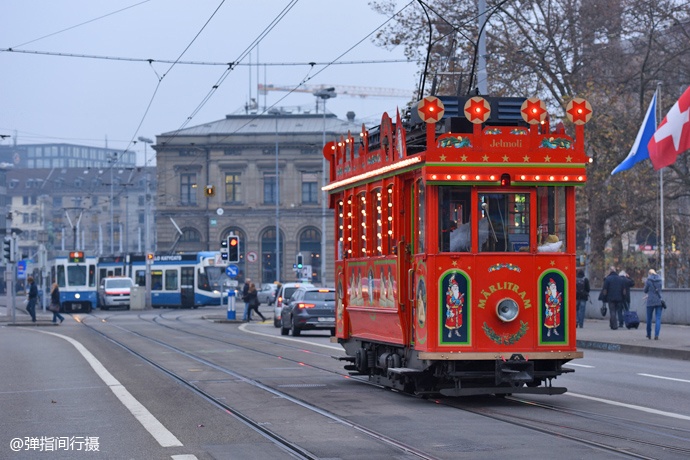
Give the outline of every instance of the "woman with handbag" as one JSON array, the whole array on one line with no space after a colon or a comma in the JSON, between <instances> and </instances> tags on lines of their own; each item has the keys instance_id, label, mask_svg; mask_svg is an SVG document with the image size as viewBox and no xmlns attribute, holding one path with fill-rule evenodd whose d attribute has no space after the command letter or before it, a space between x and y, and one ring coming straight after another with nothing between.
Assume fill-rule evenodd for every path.
<instances>
[{"instance_id":1,"label":"woman with handbag","mask_svg":"<svg viewBox=\"0 0 690 460\"><path fill-rule=\"evenodd\" d=\"M661 316L663 308L663 301L661 297L661 279L654 269L650 269L648 273L649 275L645 283L644 291L647 295L646 300L646 337L651 340L651 330L652 316L654 313L655 329L655 334L654 339L658 341L660 332L661 320Z\"/></svg>"},{"instance_id":2,"label":"woman with handbag","mask_svg":"<svg viewBox=\"0 0 690 460\"><path fill-rule=\"evenodd\" d=\"M51 294L51 301L49 309L53 314L53 318L51 322L56 323L59 318L61 324L64 320L64 317L59 313L60 309L60 293L59 288L57 283L53 283L51 287L50 296Z\"/></svg>"},{"instance_id":3,"label":"woman with handbag","mask_svg":"<svg viewBox=\"0 0 690 460\"><path fill-rule=\"evenodd\" d=\"M251 321L251 311L255 312L260 316L262 321L266 321L266 319L263 315L259 310L260 303L258 299L258 292L254 283L250 283L247 295L245 301L248 303L250 312L249 315Z\"/></svg>"}]
</instances>

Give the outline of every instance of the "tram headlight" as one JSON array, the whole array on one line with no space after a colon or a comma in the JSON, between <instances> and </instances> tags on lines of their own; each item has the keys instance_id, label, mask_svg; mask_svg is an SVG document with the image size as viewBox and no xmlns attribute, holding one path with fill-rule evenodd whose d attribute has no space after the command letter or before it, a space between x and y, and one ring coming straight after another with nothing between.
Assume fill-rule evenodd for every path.
<instances>
[{"instance_id":1,"label":"tram headlight","mask_svg":"<svg viewBox=\"0 0 690 460\"><path fill-rule=\"evenodd\" d=\"M519 309L518 304L514 300L510 299L503 299L498 303L496 311L498 316L501 321L506 322L510 322L514 320L518 315Z\"/></svg>"}]
</instances>

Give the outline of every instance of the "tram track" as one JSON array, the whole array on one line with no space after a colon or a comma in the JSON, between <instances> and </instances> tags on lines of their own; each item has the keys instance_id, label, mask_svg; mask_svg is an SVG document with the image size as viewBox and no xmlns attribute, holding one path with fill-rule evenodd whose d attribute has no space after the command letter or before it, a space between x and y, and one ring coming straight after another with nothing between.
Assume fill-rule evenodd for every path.
<instances>
[{"instance_id":1,"label":"tram track","mask_svg":"<svg viewBox=\"0 0 690 460\"><path fill-rule=\"evenodd\" d=\"M563 438L604 451L632 458L653 460L661 457L635 452L630 446L635 444L649 448L657 449L667 454L671 453L677 454L679 458L690 458L690 448L685 447L690 441L690 430L682 430L672 427L646 424L604 414L575 409L568 409L512 396L505 396L504 400L513 404L538 408L542 411L557 413L566 417L559 417L557 423L539 418L506 413L505 408L498 410L485 407L474 409L455 401L445 400L438 400L439 403L480 416L552 436L557 436ZM633 431L653 431L653 436L663 436L674 439L682 445L665 444L636 438L629 433ZM577 418L582 420L586 423L601 423L608 427L608 431L576 427L572 421ZM627 447L618 447L604 441L598 441L595 439L604 439L625 443ZM672 433L679 431L683 432L686 437L679 437Z\"/></svg>"},{"instance_id":2,"label":"tram track","mask_svg":"<svg viewBox=\"0 0 690 460\"><path fill-rule=\"evenodd\" d=\"M603 414L559 407L515 397L510 396L500 399L515 405L528 406L544 411L566 415L557 424L541 419L539 413L535 416L505 413L505 404L498 410L489 407L473 408L462 399L458 400L425 398L434 404L440 404L504 423L562 439L567 439L575 443L628 458L652 459L657 457L636 452L629 446L634 444L651 449L656 449L681 458L690 456L690 449L682 446L632 438L629 434L621 434L613 429L603 430L581 428L566 422L578 417L590 422L602 423L605 427L612 425L612 416ZM203 364L225 373L270 393L351 428L356 429L381 442L391 443L405 452L421 458L433 458L428 454L389 438L381 434L298 399L286 393L223 367L164 342L121 327L115 326ZM190 324L182 314L171 318L162 313L152 318L148 317L139 319L169 330L220 343L270 358L277 358L312 368L335 376L352 378L345 372L339 372L311 363L230 341L216 336L217 329L201 324ZM236 410L199 388L191 382L165 369L161 370L223 409L234 414ZM304 352L304 347L293 346L274 339L253 338L253 342L274 346L279 345L287 351ZM236 416L248 424L255 424L263 431L267 429L241 413ZM618 427L631 428L630 421L620 418ZM190 326L210 331L210 334L189 331ZM384 389L363 379L352 379L362 383ZM180 322L184 327L176 327L162 321ZM325 353L310 352L314 356L331 357ZM669 427L647 426L648 430L665 429ZM140 355L140 357L160 369L158 364ZM681 437L678 441L688 443L687 437ZM634 427L644 432L645 427ZM129 351L126 345L116 342ZM616 446L616 442L625 446ZM316 458L307 456L299 458Z\"/></svg>"},{"instance_id":3,"label":"tram track","mask_svg":"<svg viewBox=\"0 0 690 460\"><path fill-rule=\"evenodd\" d=\"M149 341L187 358L230 376L256 388L262 390L318 415L322 416L331 421L353 429L379 442L420 459L434 460L437 458L415 448L362 425L353 422L286 393L266 385L256 380L216 364L206 359L159 340L131 330L114 325L117 328ZM319 457L275 432L254 419L222 401L210 393L202 389L192 381L165 367L129 346L122 341L118 340L82 321L82 325L159 370L218 408L228 413L252 429L258 432L292 455L304 459L318 459ZM206 336L201 336L206 339L219 340ZM172 328L179 332L186 332L180 329ZM242 348L250 350L247 346Z\"/></svg>"}]
</instances>

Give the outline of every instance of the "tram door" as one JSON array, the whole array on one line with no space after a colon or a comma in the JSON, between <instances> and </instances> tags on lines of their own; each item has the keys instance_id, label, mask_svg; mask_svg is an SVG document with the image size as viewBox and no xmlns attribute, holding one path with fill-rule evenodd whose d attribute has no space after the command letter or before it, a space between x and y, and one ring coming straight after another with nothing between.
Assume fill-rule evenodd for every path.
<instances>
[{"instance_id":1,"label":"tram door","mask_svg":"<svg viewBox=\"0 0 690 460\"><path fill-rule=\"evenodd\" d=\"M195 306L194 297L194 267L181 267L181 282L180 286L181 292L181 308L192 308Z\"/></svg>"}]
</instances>

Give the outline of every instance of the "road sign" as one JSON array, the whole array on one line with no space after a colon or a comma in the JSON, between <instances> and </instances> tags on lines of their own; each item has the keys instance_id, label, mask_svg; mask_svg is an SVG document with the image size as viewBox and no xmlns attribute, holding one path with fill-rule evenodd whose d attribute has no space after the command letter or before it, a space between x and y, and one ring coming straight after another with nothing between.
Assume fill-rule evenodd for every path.
<instances>
[{"instance_id":1,"label":"road sign","mask_svg":"<svg viewBox=\"0 0 690 460\"><path fill-rule=\"evenodd\" d=\"M257 261L258 257L256 252L251 251L247 253L247 261L252 263Z\"/></svg>"},{"instance_id":2,"label":"road sign","mask_svg":"<svg viewBox=\"0 0 690 460\"><path fill-rule=\"evenodd\" d=\"M226 267L226 275L230 277L231 278L236 278L239 272L239 268L237 265L231 264Z\"/></svg>"},{"instance_id":3,"label":"road sign","mask_svg":"<svg viewBox=\"0 0 690 460\"><path fill-rule=\"evenodd\" d=\"M17 262L17 279L26 279L27 266L27 262L24 260L22 260Z\"/></svg>"}]
</instances>

